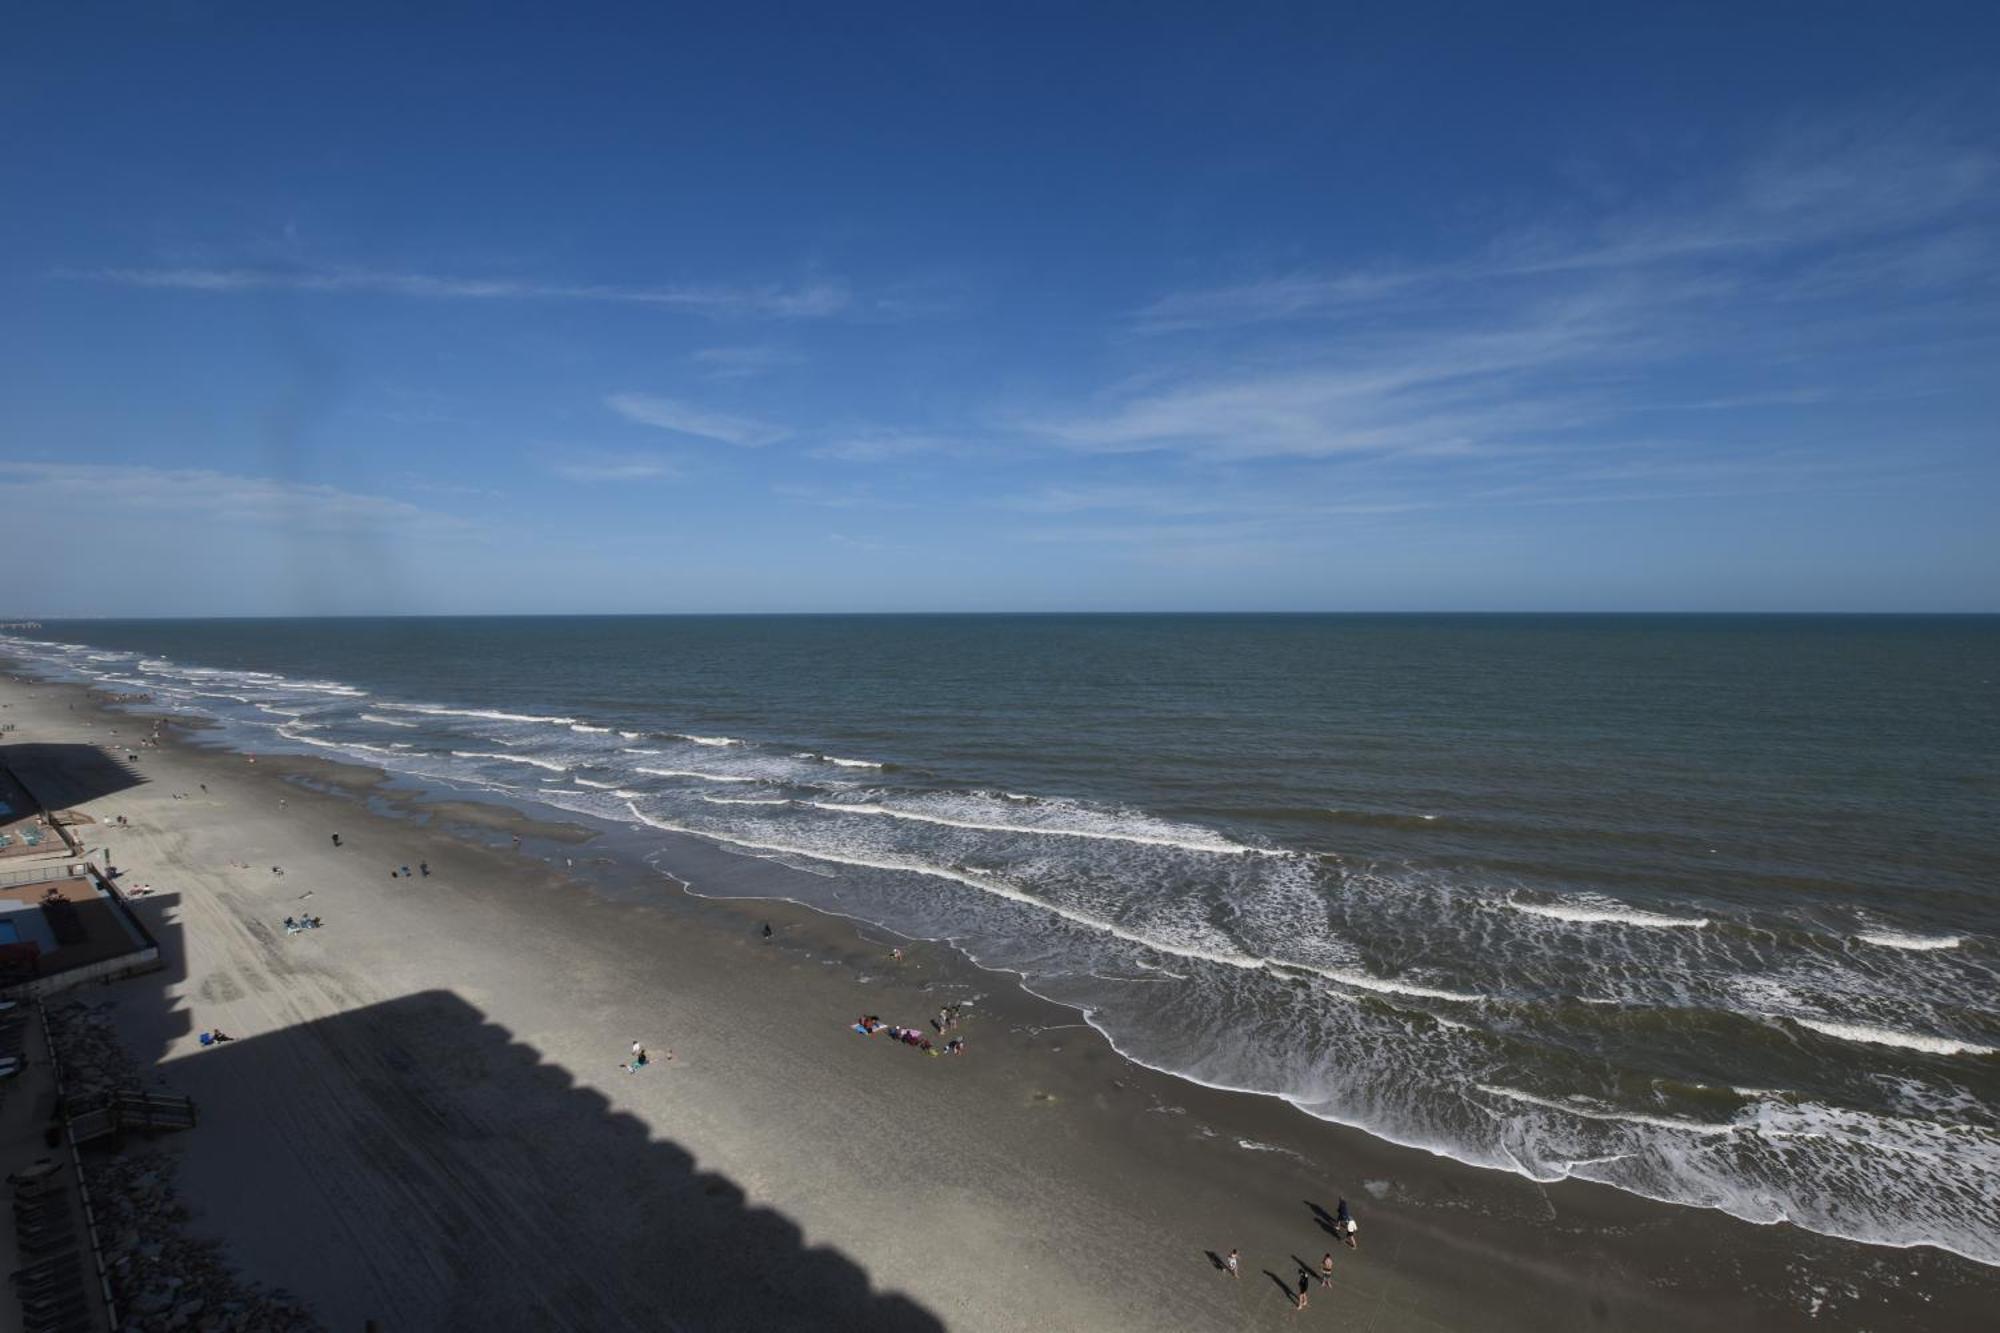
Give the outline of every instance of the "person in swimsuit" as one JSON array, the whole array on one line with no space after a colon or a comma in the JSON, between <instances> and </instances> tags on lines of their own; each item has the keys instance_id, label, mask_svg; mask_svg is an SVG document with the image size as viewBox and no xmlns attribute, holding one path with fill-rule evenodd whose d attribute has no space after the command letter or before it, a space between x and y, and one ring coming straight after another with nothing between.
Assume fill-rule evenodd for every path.
<instances>
[{"instance_id":1,"label":"person in swimsuit","mask_svg":"<svg viewBox=\"0 0 2000 1333\"><path fill-rule=\"evenodd\" d=\"M1320 1264L1320 1279L1322 1287L1329 1287L1334 1264L1333 1257L1330 1252L1325 1252Z\"/></svg>"},{"instance_id":2,"label":"person in swimsuit","mask_svg":"<svg viewBox=\"0 0 2000 1333\"><path fill-rule=\"evenodd\" d=\"M1336 1216L1336 1230L1348 1248L1358 1250L1358 1240L1356 1235L1358 1226L1351 1214L1347 1201L1343 1197L1338 1204Z\"/></svg>"},{"instance_id":3,"label":"person in swimsuit","mask_svg":"<svg viewBox=\"0 0 2000 1333\"><path fill-rule=\"evenodd\" d=\"M1229 1252L1225 1264L1226 1270L1232 1278L1240 1278L1240 1264L1239 1253L1237 1249L1232 1248Z\"/></svg>"}]
</instances>

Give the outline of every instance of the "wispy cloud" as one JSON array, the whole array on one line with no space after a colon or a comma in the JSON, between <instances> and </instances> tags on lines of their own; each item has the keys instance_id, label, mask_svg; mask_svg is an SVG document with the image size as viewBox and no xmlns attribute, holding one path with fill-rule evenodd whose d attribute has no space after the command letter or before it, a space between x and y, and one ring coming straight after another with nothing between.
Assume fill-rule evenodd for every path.
<instances>
[{"instance_id":1,"label":"wispy cloud","mask_svg":"<svg viewBox=\"0 0 2000 1333\"><path fill-rule=\"evenodd\" d=\"M1229 285L1170 293L1135 313L1131 326L1150 337L1125 344L1144 358L1124 383L1064 409L1015 416L1027 434L1069 450L1098 455L1150 454L1191 467L1308 459L1533 459L1545 473L1560 474L1580 447L1651 441L1662 410L1756 411L1767 440L1791 441L1809 412L1822 421L1841 399L1892 394L1886 347L1902 359L2000 330L1989 225L2000 206L2000 157L1987 147L1912 123L1787 132L1738 165L1586 222L1508 230L1460 252L1409 266L1371 260L1346 269L1296 270ZM1799 456L1773 457L1776 470L1804 477ZM1753 455L1776 447L1751 439L1734 446ZM1716 486L1763 484L1738 473Z\"/></svg>"},{"instance_id":2,"label":"wispy cloud","mask_svg":"<svg viewBox=\"0 0 2000 1333\"><path fill-rule=\"evenodd\" d=\"M629 421L656 428L718 441L742 447L760 447L774 443L791 435L790 430L778 425L710 410L679 400L638 393L618 393L605 398L606 406Z\"/></svg>"},{"instance_id":3,"label":"wispy cloud","mask_svg":"<svg viewBox=\"0 0 2000 1333\"><path fill-rule=\"evenodd\" d=\"M699 349L692 353L690 359L707 370L709 377L717 379L740 379L756 377L786 367L801 364L806 360L802 354L782 347L753 345L749 346L722 346Z\"/></svg>"},{"instance_id":4,"label":"wispy cloud","mask_svg":"<svg viewBox=\"0 0 2000 1333\"><path fill-rule=\"evenodd\" d=\"M766 317L800 319L833 316L847 309L853 297L844 283L825 279L796 286L638 285L557 283L509 277L466 277L352 268L318 269L213 268L191 267L143 268L104 268L62 271L63 277L147 288L222 293L275 290L327 293L371 293L430 299L469 300L544 300L612 303L656 307L712 317Z\"/></svg>"},{"instance_id":5,"label":"wispy cloud","mask_svg":"<svg viewBox=\"0 0 2000 1333\"><path fill-rule=\"evenodd\" d=\"M201 469L171 469L146 466L39 462L0 462L0 478L7 479L10 490L35 503L56 507L160 514L181 522L281 524L289 529L348 534L394 528L418 529L433 533L468 528L467 521L392 498L351 492L330 486L236 475Z\"/></svg>"},{"instance_id":6,"label":"wispy cloud","mask_svg":"<svg viewBox=\"0 0 2000 1333\"><path fill-rule=\"evenodd\" d=\"M779 483L771 488L773 494L785 499L826 508L843 509L891 509L908 507L905 502L884 498L867 484L853 484L842 486L829 486L807 483Z\"/></svg>"},{"instance_id":7,"label":"wispy cloud","mask_svg":"<svg viewBox=\"0 0 2000 1333\"><path fill-rule=\"evenodd\" d=\"M844 434L807 452L815 458L856 463L876 463L893 461L926 454L941 455L961 454L965 451L964 443L953 437L918 431L878 429Z\"/></svg>"},{"instance_id":8,"label":"wispy cloud","mask_svg":"<svg viewBox=\"0 0 2000 1333\"><path fill-rule=\"evenodd\" d=\"M661 454L646 452L611 453L605 452L588 452L554 461L548 465L550 471L561 479L582 483L651 481L670 479L681 475L681 469L676 460Z\"/></svg>"},{"instance_id":9,"label":"wispy cloud","mask_svg":"<svg viewBox=\"0 0 2000 1333\"><path fill-rule=\"evenodd\" d=\"M1822 262L1841 278L1897 281L1966 273L1992 252L1985 228L1952 230L1944 237L1923 236L1990 211L2000 187L2000 156L1986 146L1953 138L1923 124L1867 123L1790 130L1714 184L1703 182L1688 199L1663 207L1657 199L1584 225L1522 227L1496 235L1476 252L1422 264L1299 271L1167 294L1133 313L1133 326L1141 332L1165 334L1304 319L1435 298L1442 290L1558 276L1690 267L1723 269L1789 259L1809 271ZM1870 262L1860 262L1843 251L1877 245Z\"/></svg>"}]
</instances>

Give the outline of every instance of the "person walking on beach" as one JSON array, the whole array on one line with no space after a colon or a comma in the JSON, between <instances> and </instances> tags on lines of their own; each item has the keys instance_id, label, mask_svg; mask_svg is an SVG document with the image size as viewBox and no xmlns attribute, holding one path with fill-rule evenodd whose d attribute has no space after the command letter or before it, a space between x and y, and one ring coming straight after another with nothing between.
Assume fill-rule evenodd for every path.
<instances>
[{"instance_id":1,"label":"person walking on beach","mask_svg":"<svg viewBox=\"0 0 2000 1333\"><path fill-rule=\"evenodd\" d=\"M1299 1276L1295 1301L1295 1313L1307 1309L1311 1276L1309 1272L1302 1271Z\"/></svg>"},{"instance_id":2,"label":"person walking on beach","mask_svg":"<svg viewBox=\"0 0 2000 1333\"><path fill-rule=\"evenodd\" d=\"M1358 1226L1351 1214L1347 1201L1342 1197L1338 1203L1335 1226L1337 1232L1347 1247L1358 1250L1358 1241L1357 1236Z\"/></svg>"},{"instance_id":3,"label":"person walking on beach","mask_svg":"<svg viewBox=\"0 0 2000 1333\"><path fill-rule=\"evenodd\" d=\"M1238 1250L1232 1247L1225 1261L1226 1272L1234 1279L1240 1279L1240 1259Z\"/></svg>"},{"instance_id":4,"label":"person walking on beach","mask_svg":"<svg viewBox=\"0 0 2000 1333\"><path fill-rule=\"evenodd\" d=\"M330 834L332 845L337 848L342 845L341 836L337 833Z\"/></svg>"},{"instance_id":5,"label":"person walking on beach","mask_svg":"<svg viewBox=\"0 0 2000 1333\"><path fill-rule=\"evenodd\" d=\"M1333 1257L1329 1251L1323 1254L1320 1266L1320 1281L1322 1287L1330 1287L1331 1278L1334 1265Z\"/></svg>"},{"instance_id":6,"label":"person walking on beach","mask_svg":"<svg viewBox=\"0 0 2000 1333\"><path fill-rule=\"evenodd\" d=\"M647 1064L647 1056L641 1041L635 1040L631 1046L631 1058L629 1062L621 1065L621 1069L629 1073L635 1073Z\"/></svg>"}]
</instances>

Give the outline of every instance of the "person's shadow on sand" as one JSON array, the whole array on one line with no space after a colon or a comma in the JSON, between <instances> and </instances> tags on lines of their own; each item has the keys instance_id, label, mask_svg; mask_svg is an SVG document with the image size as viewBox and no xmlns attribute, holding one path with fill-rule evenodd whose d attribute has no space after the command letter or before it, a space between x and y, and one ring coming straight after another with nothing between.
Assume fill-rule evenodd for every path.
<instances>
[{"instance_id":1,"label":"person's shadow on sand","mask_svg":"<svg viewBox=\"0 0 2000 1333\"><path fill-rule=\"evenodd\" d=\"M1293 1287L1288 1282L1270 1269L1263 1270L1264 1275L1271 1279L1283 1294L1288 1304L1296 1304Z\"/></svg>"},{"instance_id":2,"label":"person's shadow on sand","mask_svg":"<svg viewBox=\"0 0 2000 1333\"><path fill-rule=\"evenodd\" d=\"M1316 1202L1306 1200L1303 1201L1313 1214L1316 1223L1322 1231L1331 1236L1338 1238L1340 1234L1335 1215Z\"/></svg>"},{"instance_id":3,"label":"person's shadow on sand","mask_svg":"<svg viewBox=\"0 0 2000 1333\"><path fill-rule=\"evenodd\" d=\"M1215 1251L1207 1249L1204 1253L1215 1269L1219 1271L1227 1271L1226 1261Z\"/></svg>"}]
</instances>

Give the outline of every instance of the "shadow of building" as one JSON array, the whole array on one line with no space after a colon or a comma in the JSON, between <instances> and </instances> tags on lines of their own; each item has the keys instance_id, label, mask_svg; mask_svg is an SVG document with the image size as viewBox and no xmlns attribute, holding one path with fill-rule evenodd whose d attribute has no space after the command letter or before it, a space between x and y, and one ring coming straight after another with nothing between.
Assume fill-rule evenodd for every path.
<instances>
[{"instance_id":1,"label":"shadow of building","mask_svg":"<svg viewBox=\"0 0 2000 1333\"><path fill-rule=\"evenodd\" d=\"M118 756L131 751L113 750L94 744L70 743L19 743L0 746L0 762L43 808L53 813L140 786L148 780L131 764Z\"/></svg>"},{"instance_id":2,"label":"shadow of building","mask_svg":"<svg viewBox=\"0 0 2000 1333\"><path fill-rule=\"evenodd\" d=\"M430 991L215 1046L157 1068L166 1082L200 1103L201 1127L173 1141L185 1156L180 1182L197 1230L222 1233L249 1277L291 1289L337 1328L436 1329L942 1330L943 1321L907 1297L875 1291L866 1271L839 1251L811 1244L784 1213L750 1202L737 1182L701 1167L684 1147L659 1137L449 991ZM134 1052L146 1064L197 1025L190 1011L161 1003L176 968L97 994L137 1011L119 1026L160 1046ZM636 1077L674 1077L672 1068L653 1068ZM174 936L163 911L153 927ZM771 1114L809 1114L796 1104Z\"/></svg>"}]
</instances>

